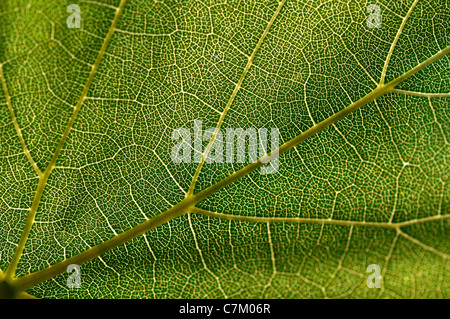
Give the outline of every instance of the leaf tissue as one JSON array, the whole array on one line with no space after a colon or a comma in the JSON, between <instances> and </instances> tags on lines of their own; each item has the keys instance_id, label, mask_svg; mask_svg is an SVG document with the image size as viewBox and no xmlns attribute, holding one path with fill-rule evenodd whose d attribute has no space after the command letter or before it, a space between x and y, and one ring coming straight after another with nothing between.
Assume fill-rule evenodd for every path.
<instances>
[{"instance_id":1,"label":"leaf tissue","mask_svg":"<svg viewBox=\"0 0 450 319\"><path fill-rule=\"evenodd\" d=\"M143 0L4 0L0 4L0 297L77 298L448 298L450 293L450 221L448 180L450 168L450 3L442 0L279 0L231 1Z\"/></svg>"}]
</instances>

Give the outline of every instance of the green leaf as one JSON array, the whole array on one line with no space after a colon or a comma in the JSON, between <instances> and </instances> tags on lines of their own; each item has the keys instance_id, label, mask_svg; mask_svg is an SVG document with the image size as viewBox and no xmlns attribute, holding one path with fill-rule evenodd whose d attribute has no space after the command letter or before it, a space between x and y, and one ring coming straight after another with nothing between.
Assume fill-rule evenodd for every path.
<instances>
[{"instance_id":1,"label":"green leaf","mask_svg":"<svg viewBox=\"0 0 450 319\"><path fill-rule=\"evenodd\" d=\"M444 0L373 1L381 10L380 28L367 25L369 1L183 1L105 0L99 1L11 0L0 3L0 200L0 296L60 298L449 298L450 214L448 210L450 60L449 13ZM204 141L204 161L176 164L171 158L173 130L181 127L193 131L195 121L202 121L203 128L279 129L280 153L278 170L273 174L260 174L261 160L253 163L207 163L211 142ZM81 288L67 287L67 265L81 265ZM74 2L80 6L81 28L69 28L67 7ZM367 267L378 264L381 274L381 288L369 288Z\"/></svg>"}]
</instances>

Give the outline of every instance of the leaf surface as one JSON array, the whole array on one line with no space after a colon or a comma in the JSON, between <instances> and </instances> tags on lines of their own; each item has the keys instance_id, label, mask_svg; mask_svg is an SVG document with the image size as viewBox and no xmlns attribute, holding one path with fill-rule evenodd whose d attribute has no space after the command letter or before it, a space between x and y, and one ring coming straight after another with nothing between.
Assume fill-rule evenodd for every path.
<instances>
[{"instance_id":1,"label":"leaf surface","mask_svg":"<svg viewBox=\"0 0 450 319\"><path fill-rule=\"evenodd\" d=\"M201 120L204 128L279 128L281 145L371 93L381 82L390 83L449 46L449 13L447 1L378 1L382 14L382 28L367 28L367 2L359 1L188 1L80 1L82 28L69 29L66 24L68 1L17 1L0 3L0 58L3 88L0 92L0 235L0 267L4 272L12 260L40 185L44 186L17 271L17 278L35 272L80 253L161 214L183 200L191 190L195 195L250 164L246 163L198 164L175 164L170 156L174 142L170 137L175 128L193 129L195 120ZM204 298L445 298L449 296L449 213L448 209L450 57L446 55L399 83L393 92L387 92L281 155L278 173L264 176L258 170L209 195L186 213L82 265L82 288L67 289L65 272L28 290L32 296L51 298ZM366 284L369 264L379 264L383 275L381 289L369 289ZM51 167L46 183L39 176Z\"/></svg>"}]
</instances>

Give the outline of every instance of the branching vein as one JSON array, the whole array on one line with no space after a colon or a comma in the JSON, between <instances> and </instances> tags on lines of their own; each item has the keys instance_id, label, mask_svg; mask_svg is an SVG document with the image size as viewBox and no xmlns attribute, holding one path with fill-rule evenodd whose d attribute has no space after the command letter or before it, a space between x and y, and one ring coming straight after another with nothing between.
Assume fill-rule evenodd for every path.
<instances>
[{"instance_id":1,"label":"branching vein","mask_svg":"<svg viewBox=\"0 0 450 319\"><path fill-rule=\"evenodd\" d=\"M346 226L374 227L381 228L399 229L400 228L417 224L448 219L450 215L439 215L418 219L411 220L403 222L371 222L361 221L341 220L331 219L311 218L289 217L267 217L245 216L222 213L214 212L195 207L190 210L193 213L215 218L237 221L242 221L264 223L292 223L315 224L324 224Z\"/></svg>"},{"instance_id":2,"label":"branching vein","mask_svg":"<svg viewBox=\"0 0 450 319\"><path fill-rule=\"evenodd\" d=\"M3 65L4 64L0 63L0 79L6 100L9 112L12 119L13 124L20 141L23 151L31 165L39 177L42 176L42 172L32 157L29 151L22 134L21 129L18 123L14 110L12 106L11 100L5 78L3 69Z\"/></svg>"},{"instance_id":3,"label":"branching vein","mask_svg":"<svg viewBox=\"0 0 450 319\"><path fill-rule=\"evenodd\" d=\"M237 94L240 89L245 78L249 70L253 63L253 61L263 42L273 24L275 20L282 8L286 0L280 1L280 3L268 24L265 29L261 37L257 43L241 75L239 80L232 93L219 119L218 123L208 144L203 154L200 162L195 172L187 194L188 197L193 194L197 180L202 168L220 128Z\"/></svg>"},{"instance_id":4,"label":"branching vein","mask_svg":"<svg viewBox=\"0 0 450 319\"><path fill-rule=\"evenodd\" d=\"M384 84L387 70L388 67L396 45L405 26L408 19L416 6L419 0L415 0L414 2L408 11L405 17L404 17L395 37L393 42L387 55L381 76L380 84Z\"/></svg>"},{"instance_id":5,"label":"branching vein","mask_svg":"<svg viewBox=\"0 0 450 319\"><path fill-rule=\"evenodd\" d=\"M198 193L186 197L180 202L169 209L142 223L116 236L81 253L41 270L22 277L11 280L9 284L17 294L30 288L63 272L66 271L67 266L74 263L80 265L101 255L106 252L135 238L142 235L155 228L189 212L196 210L195 205L211 195L247 175L262 166L270 159L271 153L250 164L213 185ZM438 60L450 52L450 46L448 46L409 71L388 83L378 87L368 94L345 108L307 130L299 135L288 141L272 152L277 152L281 155L289 151L302 142L355 111L373 101L377 98L393 90L395 86L413 75L432 63ZM397 234L399 234L399 228L397 225Z\"/></svg>"},{"instance_id":6,"label":"branching vein","mask_svg":"<svg viewBox=\"0 0 450 319\"><path fill-rule=\"evenodd\" d=\"M30 233L45 186L50 175L55 166L56 162L68 136L72 128L76 118L85 100L91 84L102 59L105 53L112 36L114 32L120 16L123 10L127 0L122 0L117 10L111 26L102 45L98 55L93 65L83 90L82 94L75 107L73 113L70 118L67 126L57 146L53 156L44 172L39 176L39 180L35 194L26 223L24 228L18 245L15 251L12 259L5 273L7 279L10 280L14 278L16 269L19 261L24 249Z\"/></svg>"},{"instance_id":7,"label":"branching vein","mask_svg":"<svg viewBox=\"0 0 450 319\"><path fill-rule=\"evenodd\" d=\"M399 89L395 89L391 92L395 93L408 95L422 97L432 97L430 98L437 97L450 97L450 93L429 93L417 92Z\"/></svg>"}]
</instances>

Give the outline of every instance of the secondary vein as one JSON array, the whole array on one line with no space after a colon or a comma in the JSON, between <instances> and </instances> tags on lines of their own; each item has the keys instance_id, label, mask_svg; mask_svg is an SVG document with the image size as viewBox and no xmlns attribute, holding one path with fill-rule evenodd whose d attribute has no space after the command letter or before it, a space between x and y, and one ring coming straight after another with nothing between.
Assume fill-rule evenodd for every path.
<instances>
[{"instance_id":1,"label":"secondary vein","mask_svg":"<svg viewBox=\"0 0 450 319\"><path fill-rule=\"evenodd\" d=\"M39 180L30 211L18 245L15 251L12 259L5 273L6 279L10 280L14 278L18 263L21 257L32 227L42 195L48 179L55 166L56 162L68 136L72 128L76 118L85 100L91 84L96 73L114 32L116 28L118 21L127 1L128 0L121 0L120 5L116 8L116 12L111 25L101 47L98 55L92 67L82 93L76 105L53 155L48 165L43 173L39 176Z\"/></svg>"},{"instance_id":2,"label":"secondary vein","mask_svg":"<svg viewBox=\"0 0 450 319\"><path fill-rule=\"evenodd\" d=\"M42 175L42 172L35 162L28 149L26 143L24 139L13 108L12 106L11 99L6 82L3 69L3 65L4 64L0 63L0 79L6 100L7 106L15 129L22 147L24 153L31 165L39 177Z\"/></svg>"},{"instance_id":3,"label":"secondary vein","mask_svg":"<svg viewBox=\"0 0 450 319\"><path fill-rule=\"evenodd\" d=\"M408 19L412 13L418 2L418 0L415 0L414 2L403 19L398 31L397 32L393 42L391 46L385 61L381 76L380 84L384 84L385 79L388 67L395 47L405 26Z\"/></svg>"},{"instance_id":4,"label":"secondary vein","mask_svg":"<svg viewBox=\"0 0 450 319\"><path fill-rule=\"evenodd\" d=\"M399 89L395 89L391 92L395 93L408 95L412 96L423 97L450 97L450 93L432 93L418 92L405 90Z\"/></svg>"},{"instance_id":5,"label":"secondary vein","mask_svg":"<svg viewBox=\"0 0 450 319\"><path fill-rule=\"evenodd\" d=\"M253 61L263 42L273 24L275 20L282 8L286 0L282 0L279 4L276 10L255 47L250 57L248 57L248 61L241 75L239 80L234 89L219 119L218 123L208 144L203 154L200 162L195 172L186 196L191 196L194 192L195 186L199 175L217 134L224 120L226 115L230 108L237 94L240 89L245 78L249 70L253 63Z\"/></svg>"},{"instance_id":6,"label":"secondary vein","mask_svg":"<svg viewBox=\"0 0 450 319\"><path fill-rule=\"evenodd\" d=\"M359 221L313 218L289 217L267 217L247 216L237 215L225 213L221 213L210 211L196 207L191 209L191 213L194 213L210 217L228 220L239 221L243 221L263 223L294 223L317 224L324 224L344 226L378 227L379 228L389 228L396 229L417 224L442 220L450 218L450 215L438 215L402 222L373 222Z\"/></svg>"},{"instance_id":7,"label":"secondary vein","mask_svg":"<svg viewBox=\"0 0 450 319\"><path fill-rule=\"evenodd\" d=\"M433 62L438 60L450 52L450 46L448 46L414 68L385 85L381 85L365 96L338 112L285 143L277 149L261 158L256 162L252 163L202 191L191 196L186 197L181 201L169 209L142 223L110 239L74 256L41 270L10 281L9 284L17 294L26 290L65 271L68 265L74 263L80 265L99 256L104 253L137 237L144 234L150 230L155 228L189 212L195 211L195 205L212 194L241 178L249 174L264 164L273 152L277 152L281 155L292 149L300 143L341 119L388 92L392 92L395 86L421 70ZM397 227L397 235L401 232Z\"/></svg>"}]
</instances>

